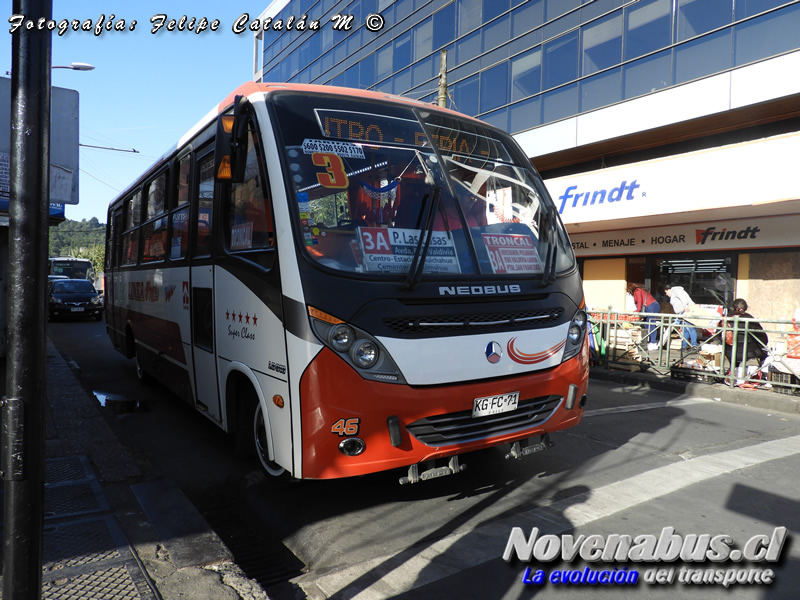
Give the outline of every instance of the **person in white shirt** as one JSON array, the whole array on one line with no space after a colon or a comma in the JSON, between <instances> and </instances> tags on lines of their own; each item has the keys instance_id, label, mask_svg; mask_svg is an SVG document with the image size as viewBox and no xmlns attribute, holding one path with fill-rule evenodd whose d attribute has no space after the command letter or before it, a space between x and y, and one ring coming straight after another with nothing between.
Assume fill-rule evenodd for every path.
<instances>
[{"instance_id":1,"label":"person in white shirt","mask_svg":"<svg viewBox=\"0 0 800 600\"><path fill-rule=\"evenodd\" d=\"M674 286L667 284L664 288L664 292L669 298L676 315L682 315L688 312L690 305L694 304L692 299L682 286ZM682 324L682 347L685 348L688 344L694 347L697 345L697 333L694 327L688 322Z\"/></svg>"}]
</instances>

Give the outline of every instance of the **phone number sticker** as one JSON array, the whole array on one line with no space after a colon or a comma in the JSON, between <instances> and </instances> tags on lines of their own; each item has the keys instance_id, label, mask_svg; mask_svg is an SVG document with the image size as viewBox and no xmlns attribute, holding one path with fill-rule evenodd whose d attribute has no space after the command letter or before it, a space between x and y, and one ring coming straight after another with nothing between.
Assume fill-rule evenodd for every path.
<instances>
[{"instance_id":1,"label":"phone number sticker","mask_svg":"<svg viewBox=\"0 0 800 600\"><path fill-rule=\"evenodd\" d=\"M323 153L330 153L347 158L357 158L364 159L365 155L362 147L354 143L312 139L304 139L302 146L304 154Z\"/></svg>"}]
</instances>

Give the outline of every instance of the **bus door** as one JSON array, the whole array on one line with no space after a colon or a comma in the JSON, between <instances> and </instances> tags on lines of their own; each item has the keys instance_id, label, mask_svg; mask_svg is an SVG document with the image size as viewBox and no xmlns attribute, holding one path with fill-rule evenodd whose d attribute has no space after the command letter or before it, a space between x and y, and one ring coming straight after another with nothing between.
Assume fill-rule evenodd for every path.
<instances>
[{"instance_id":1,"label":"bus door","mask_svg":"<svg viewBox=\"0 0 800 600\"><path fill-rule=\"evenodd\" d=\"M213 292L214 284L212 232L213 218L214 184L214 154L210 152L198 158L196 172L198 173L196 201L194 216L194 232L189 284L191 323L191 342L195 407L209 416L216 422L221 422L221 408L217 374Z\"/></svg>"}]
</instances>

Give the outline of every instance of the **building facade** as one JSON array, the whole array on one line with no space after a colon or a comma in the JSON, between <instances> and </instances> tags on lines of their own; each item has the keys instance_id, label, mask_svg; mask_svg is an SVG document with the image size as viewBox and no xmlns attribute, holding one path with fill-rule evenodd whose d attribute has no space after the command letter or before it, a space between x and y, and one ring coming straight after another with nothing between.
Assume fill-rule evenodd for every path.
<instances>
[{"instance_id":1,"label":"building facade","mask_svg":"<svg viewBox=\"0 0 800 600\"><path fill-rule=\"evenodd\" d=\"M728 304L735 296L745 297L758 318L788 318L800 304L800 181L795 164L800 148L800 0L293 0L272 2L258 18L262 28L254 34L254 80L329 84L383 91L434 103L438 92L440 52L446 49L448 106L513 133L542 175L565 223L582 266L588 303L595 306L624 308L624 281L643 283L661 297L664 283L683 285L699 304ZM305 15L318 29L288 27Z\"/></svg>"}]
</instances>

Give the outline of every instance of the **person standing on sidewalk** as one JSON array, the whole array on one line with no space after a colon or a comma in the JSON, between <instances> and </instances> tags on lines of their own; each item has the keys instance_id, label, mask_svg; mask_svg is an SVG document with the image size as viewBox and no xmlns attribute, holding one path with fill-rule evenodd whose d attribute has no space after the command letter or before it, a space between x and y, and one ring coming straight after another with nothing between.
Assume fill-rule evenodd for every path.
<instances>
[{"instance_id":1,"label":"person standing on sidewalk","mask_svg":"<svg viewBox=\"0 0 800 600\"><path fill-rule=\"evenodd\" d=\"M648 352L658 348L658 329L655 323L658 321L658 317L651 316L660 312L660 305L655 299L644 287L637 284L628 282L626 289L627 293L633 296L637 312L641 312L650 313L644 318L647 323L648 335Z\"/></svg>"},{"instance_id":2,"label":"person standing on sidewalk","mask_svg":"<svg viewBox=\"0 0 800 600\"><path fill-rule=\"evenodd\" d=\"M682 286L674 286L667 284L664 288L664 293L668 296L673 307L676 315L682 315L688 312L690 306L694 304L692 299ZM683 319L679 321L681 326L682 344L682 348L686 348L687 343L692 347L697 346L697 332L690 322Z\"/></svg>"}]
</instances>

